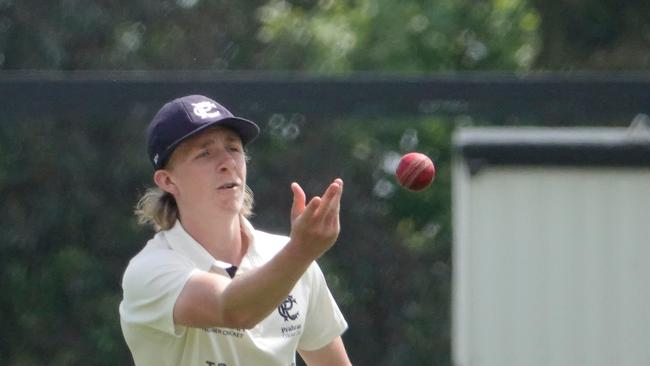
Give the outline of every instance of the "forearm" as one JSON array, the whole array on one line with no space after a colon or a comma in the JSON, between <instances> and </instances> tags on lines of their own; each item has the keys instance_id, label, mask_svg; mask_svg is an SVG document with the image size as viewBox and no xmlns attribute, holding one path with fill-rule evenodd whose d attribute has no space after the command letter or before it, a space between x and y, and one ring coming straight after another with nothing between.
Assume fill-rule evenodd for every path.
<instances>
[{"instance_id":1,"label":"forearm","mask_svg":"<svg viewBox=\"0 0 650 366\"><path fill-rule=\"evenodd\" d=\"M219 297L221 311L224 323L229 324L237 328L252 328L269 314L284 300L315 258L307 255L300 250L298 243L290 241L277 255L264 265L255 270L236 277L223 290Z\"/></svg>"}]
</instances>

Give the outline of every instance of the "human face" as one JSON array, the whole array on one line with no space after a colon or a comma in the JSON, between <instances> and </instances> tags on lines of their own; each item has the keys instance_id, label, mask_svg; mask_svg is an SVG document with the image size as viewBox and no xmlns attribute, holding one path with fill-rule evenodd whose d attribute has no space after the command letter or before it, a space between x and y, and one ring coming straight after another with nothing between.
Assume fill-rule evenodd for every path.
<instances>
[{"instance_id":1,"label":"human face","mask_svg":"<svg viewBox=\"0 0 650 366\"><path fill-rule=\"evenodd\" d=\"M161 179L156 179L156 183L160 180L168 184L160 186L174 196L179 207L181 215L205 215L209 217L219 214L238 214L242 208L246 178L246 156L239 136L234 132L226 128L216 127L207 130L185 141L173 152L166 168L160 171Z\"/></svg>"}]
</instances>

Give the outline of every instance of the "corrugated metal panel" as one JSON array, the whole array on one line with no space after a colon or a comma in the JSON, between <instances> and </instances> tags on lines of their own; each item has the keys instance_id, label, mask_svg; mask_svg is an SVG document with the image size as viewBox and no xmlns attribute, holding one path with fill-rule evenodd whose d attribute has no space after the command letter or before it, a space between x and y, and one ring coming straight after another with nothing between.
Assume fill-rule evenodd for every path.
<instances>
[{"instance_id":1,"label":"corrugated metal panel","mask_svg":"<svg viewBox=\"0 0 650 366\"><path fill-rule=\"evenodd\" d=\"M454 167L454 355L456 363L463 366L552 365L650 365L650 168L597 168L492 166L471 177L464 163L459 160Z\"/></svg>"}]
</instances>

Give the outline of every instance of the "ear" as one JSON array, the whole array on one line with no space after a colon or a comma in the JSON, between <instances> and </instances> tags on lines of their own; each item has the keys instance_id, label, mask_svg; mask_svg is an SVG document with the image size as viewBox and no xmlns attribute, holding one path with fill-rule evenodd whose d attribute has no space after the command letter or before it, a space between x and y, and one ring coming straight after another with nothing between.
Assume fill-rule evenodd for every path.
<instances>
[{"instance_id":1,"label":"ear","mask_svg":"<svg viewBox=\"0 0 650 366\"><path fill-rule=\"evenodd\" d=\"M154 172L153 179L156 185L163 190L175 196L177 195L178 189L170 173L167 170L161 169Z\"/></svg>"}]
</instances>

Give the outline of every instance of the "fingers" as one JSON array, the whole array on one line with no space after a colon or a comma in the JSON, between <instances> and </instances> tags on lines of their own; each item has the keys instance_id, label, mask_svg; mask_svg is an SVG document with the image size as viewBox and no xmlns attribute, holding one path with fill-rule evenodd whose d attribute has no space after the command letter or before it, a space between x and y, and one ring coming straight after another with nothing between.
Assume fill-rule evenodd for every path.
<instances>
[{"instance_id":1,"label":"fingers","mask_svg":"<svg viewBox=\"0 0 650 366\"><path fill-rule=\"evenodd\" d=\"M324 216L330 216L334 215L338 216L340 209L340 200L342 195L343 185L343 181L338 178L328 187L323 196L323 204L320 206Z\"/></svg>"},{"instance_id":2,"label":"fingers","mask_svg":"<svg viewBox=\"0 0 650 366\"><path fill-rule=\"evenodd\" d=\"M291 189L293 193L293 202L291 212L291 219L293 220L301 214L302 214L305 209L306 196L303 190L298 183L291 183Z\"/></svg>"},{"instance_id":3,"label":"fingers","mask_svg":"<svg viewBox=\"0 0 650 366\"><path fill-rule=\"evenodd\" d=\"M297 183L290 185L294 195L294 200L292 208L292 220L291 237L294 243L299 243L298 246L303 249L308 257L317 258L334 244L340 231L339 214L343 183L341 179L335 179L327 188L321 197L318 196L314 197L305 205L306 197L305 193Z\"/></svg>"},{"instance_id":4,"label":"fingers","mask_svg":"<svg viewBox=\"0 0 650 366\"><path fill-rule=\"evenodd\" d=\"M291 213L292 220L301 215L306 216L304 215L323 217L328 219L333 215L338 216L340 205L340 200L342 192L343 181L339 177L331 183L323 194L322 198L317 196L312 198L306 206L306 196L303 190L298 183L292 183L291 187L294 197Z\"/></svg>"},{"instance_id":5,"label":"fingers","mask_svg":"<svg viewBox=\"0 0 650 366\"><path fill-rule=\"evenodd\" d=\"M319 196L312 198L301 215L307 220L314 216L315 216L316 212L321 205L322 200Z\"/></svg>"},{"instance_id":6,"label":"fingers","mask_svg":"<svg viewBox=\"0 0 650 366\"><path fill-rule=\"evenodd\" d=\"M327 188L323 195L323 200L328 202L336 199L337 195L340 196L340 194L342 190L342 180L341 180L337 178L337 179L332 182Z\"/></svg>"}]
</instances>

